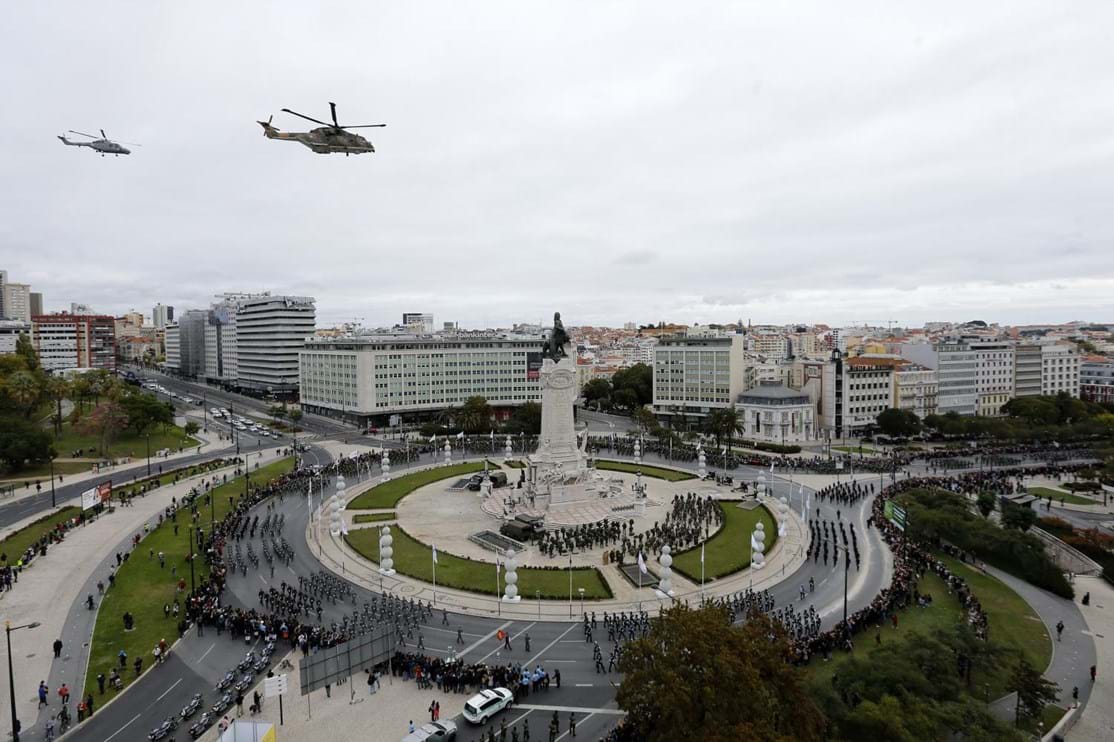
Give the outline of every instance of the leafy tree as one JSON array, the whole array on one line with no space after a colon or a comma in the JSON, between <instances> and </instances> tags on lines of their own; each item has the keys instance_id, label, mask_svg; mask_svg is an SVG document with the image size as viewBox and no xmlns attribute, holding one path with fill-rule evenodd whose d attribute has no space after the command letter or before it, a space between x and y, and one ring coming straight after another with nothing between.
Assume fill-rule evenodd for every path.
<instances>
[{"instance_id":1,"label":"leafy tree","mask_svg":"<svg viewBox=\"0 0 1114 742\"><path fill-rule=\"evenodd\" d=\"M625 369L621 369L613 374L611 384L616 397L624 390L631 390L637 399L633 404L626 404L627 409L634 411L637 406L651 403L653 399L653 372L650 366L642 362Z\"/></svg>"},{"instance_id":2,"label":"leafy tree","mask_svg":"<svg viewBox=\"0 0 1114 742\"><path fill-rule=\"evenodd\" d=\"M34 465L48 461L54 454L50 434L38 425L23 419L15 418L0 419L0 461L8 471L17 472L28 464Z\"/></svg>"},{"instance_id":3,"label":"leafy tree","mask_svg":"<svg viewBox=\"0 0 1114 742\"><path fill-rule=\"evenodd\" d=\"M915 413L909 410L903 410L895 408L887 408L877 415L876 423L883 434L893 437L907 437L918 434L921 429L921 421Z\"/></svg>"},{"instance_id":4,"label":"leafy tree","mask_svg":"<svg viewBox=\"0 0 1114 742\"><path fill-rule=\"evenodd\" d=\"M755 616L741 626L732 626L725 610L712 607L694 610L682 604L664 611L651 625L649 634L626 645L619 667L625 678L617 693L618 706L628 713L626 722L632 737L650 742L685 739L698 739L714 742L743 739L806 742L823 739L824 718L804 688L802 671L785 662L788 646L784 629L763 616Z\"/></svg>"},{"instance_id":5,"label":"leafy tree","mask_svg":"<svg viewBox=\"0 0 1114 742\"><path fill-rule=\"evenodd\" d=\"M29 335L25 333L18 335L15 350L15 354L21 357L25 360L28 370L35 372L40 371L40 362Z\"/></svg>"},{"instance_id":6,"label":"leafy tree","mask_svg":"<svg viewBox=\"0 0 1114 742\"><path fill-rule=\"evenodd\" d=\"M485 398L477 395L467 399L462 406L453 410L453 419L458 427L468 434L488 433L492 428L491 418L492 414L490 406Z\"/></svg>"},{"instance_id":7,"label":"leafy tree","mask_svg":"<svg viewBox=\"0 0 1114 742\"><path fill-rule=\"evenodd\" d=\"M632 415L632 419L642 433L657 436L661 430L661 426L652 410L644 406L640 406Z\"/></svg>"},{"instance_id":8,"label":"leafy tree","mask_svg":"<svg viewBox=\"0 0 1114 742\"><path fill-rule=\"evenodd\" d=\"M610 400L612 392L612 387L611 382L603 378L593 378L583 385L581 391L581 395L588 404L595 403L597 408L605 406Z\"/></svg>"},{"instance_id":9,"label":"leafy tree","mask_svg":"<svg viewBox=\"0 0 1114 742\"><path fill-rule=\"evenodd\" d=\"M1012 504L1008 504L1004 506L1001 517L1003 527L1020 531L1025 532L1036 523L1038 516L1036 512L1031 508Z\"/></svg>"},{"instance_id":10,"label":"leafy tree","mask_svg":"<svg viewBox=\"0 0 1114 742\"><path fill-rule=\"evenodd\" d=\"M79 431L85 434L98 436L99 442L99 450L101 455L105 457L108 444L114 439L117 434L126 428L128 421L127 415L122 406L113 400L96 406L93 411L83 418L79 424Z\"/></svg>"},{"instance_id":11,"label":"leafy tree","mask_svg":"<svg viewBox=\"0 0 1114 742\"><path fill-rule=\"evenodd\" d=\"M51 399L55 402L56 408L56 413L53 419L54 426L56 434L60 434L63 420L62 411L62 402L71 395L71 385L64 377L58 376L54 376L49 379L47 386L47 393Z\"/></svg>"},{"instance_id":12,"label":"leafy tree","mask_svg":"<svg viewBox=\"0 0 1114 742\"><path fill-rule=\"evenodd\" d=\"M616 390L612 398L614 405L629 412L633 412L642 406L637 391L629 386Z\"/></svg>"},{"instance_id":13,"label":"leafy tree","mask_svg":"<svg viewBox=\"0 0 1114 742\"><path fill-rule=\"evenodd\" d=\"M526 402L515 409L503 429L504 433L535 435L540 434L541 429L542 409L540 404L536 402Z\"/></svg>"},{"instance_id":14,"label":"leafy tree","mask_svg":"<svg viewBox=\"0 0 1114 742\"><path fill-rule=\"evenodd\" d=\"M1018 722L1022 718L1038 719L1042 718L1044 707L1050 703L1054 703L1057 699L1059 687L1054 683L1044 678L1039 671L1032 667L1025 658L1021 657L1018 664L1008 682L1006 689L1017 694L1015 712Z\"/></svg>"},{"instance_id":15,"label":"leafy tree","mask_svg":"<svg viewBox=\"0 0 1114 742\"><path fill-rule=\"evenodd\" d=\"M292 424L293 431L297 433L297 423L303 418L303 412L299 409L292 409L288 411L287 415Z\"/></svg>"},{"instance_id":16,"label":"leafy tree","mask_svg":"<svg viewBox=\"0 0 1114 742\"><path fill-rule=\"evenodd\" d=\"M170 403L160 401L154 395L139 393L132 393L124 396L120 399L119 403L128 420L128 428L132 430L138 435L142 435L156 425L168 425L173 423L174 415L173 407Z\"/></svg>"},{"instance_id":17,"label":"leafy tree","mask_svg":"<svg viewBox=\"0 0 1114 742\"><path fill-rule=\"evenodd\" d=\"M743 421L738 410L733 407L712 410L708 415L705 421L705 431L715 438L717 451L721 448L725 439L730 448L735 433L742 433Z\"/></svg>"},{"instance_id":18,"label":"leafy tree","mask_svg":"<svg viewBox=\"0 0 1114 742\"><path fill-rule=\"evenodd\" d=\"M288 411L285 405L276 404L269 407L268 410L268 415L272 418L273 424L277 425L279 420L283 419L287 416Z\"/></svg>"},{"instance_id":19,"label":"leafy tree","mask_svg":"<svg viewBox=\"0 0 1114 742\"><path fill-rule=\"evenodd\" d=\"M992 492L984 491L979 493L977 500L977 506L984 518L988 518L990 514L994 511L996 504L996 497Z\"/></svg>"},{"instance_id":20,"label":"leafy tree","mask_svg":"<svg viewBox=\"0 0 1114 742\"><path fill-rule=\"evenodd\" d=\"M192 436L199 431L200 427L196 422L191 420L185 423L183 430L187 436Z\"/></svg>"}]
</instances>

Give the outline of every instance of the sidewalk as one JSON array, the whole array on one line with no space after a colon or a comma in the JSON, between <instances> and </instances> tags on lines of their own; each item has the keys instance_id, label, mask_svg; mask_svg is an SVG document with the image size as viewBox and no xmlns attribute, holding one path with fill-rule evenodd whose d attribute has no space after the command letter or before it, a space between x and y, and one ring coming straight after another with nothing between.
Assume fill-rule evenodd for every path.
<instances>
[{"instance_id":1,"label":"sidewalk","mask_svg":"<svg viewBox=\"0 0 1114 742\"><path fill-rule=\"evenodd\" d=\"M283 723L280 727L279 701L278 697L264 698L263 711L254 717L249 714L253 690L258 690L262 696L264 676L259 676L259 685L245 693L245 710L241 720L267 721L275 725L276 738L282 740L400 740L407 735L408 725L412 720L416 728L430 720L429 705L434 701L441 703L441 720L452 719L461 713L469 695L443 693L435 689L419 690L414 682L385 676L380 679L380 689L369 695L365 673L353 674L351 683L333 687L329 698L323 689L315 691L306 696L301 695L300 679L298 670L287 670L288 692L283 698ZM215 742L219 739L216 724L199 738L200 742ZM473 730L462 725L457 732L459 742L471 740ZM294 652L287 655L297 668L296 659L301 653ZM236 720L234 705L226 714L231 719ZM188 732L188 722L178 731Z\"/></svg>"},{"instance_id":2,"label":"sidewalk","mask_svg":"<svg viewBox=\"0 0 1114 742\"><path fill-rule=\"evenodd\" d=\"M1090 699L1083 709L1074 727L1065 737L1073 741L1086 742L1108 740L1114 736L1114 650L1107 638L1114 635L1114 586L1099 577L1076 577L1075 586L1080 596L1090 591L1090 606L1078 605L1087 626L1087 634L1100 640L1094 642L1097 647L1097 677L1093 686L1088 680Z\"/></svg>"},{"instance_id":3,"label":"sidewalk","mask_svg":"<svg viewBox=\"0 0 1114 742\"><path fill-rule=\"evenodd\" d=\"M159 515L170 503L172 497L180 498L201 480L232 471L236 467L231 466L202 474L155 490L147 496L134 498L132 506L115 508L115 513L102 515L95 521L69 532L63 541L50 547L46 556L37 558L30 569L24 571L17 586L0 600L0 617L17 625L37 621L42 624L34 629L23 629L17 636L12 658L15 677L17 714L26 732L35 726L38 715L36 689L40 680L45 680L51 689L51 705L44 712L56 712L58 708L57 688L63 682L68 684L76 698L83 684L95 614L81 604L87 594L96 594L95 582L100 578L107 584L107 574L115 568L114 554L128 548L131 537L142 530L144 523L155 524ZM0 737L10 734L10 714L1 714ZM64 645L61 657L54 660L51 644L60 637ZM43 516L39 513L14 525L20 527Z\"/></svg>"}]
</instances>

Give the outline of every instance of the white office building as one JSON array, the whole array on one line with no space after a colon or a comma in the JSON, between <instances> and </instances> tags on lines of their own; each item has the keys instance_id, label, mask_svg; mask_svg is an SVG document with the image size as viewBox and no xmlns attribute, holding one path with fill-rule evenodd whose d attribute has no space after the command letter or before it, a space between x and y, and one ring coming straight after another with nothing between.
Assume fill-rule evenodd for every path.
<instances>
[{"instance_id":1,"label":"white office building","mask_svg":"<svg viewBox=\"0 0 1114 742\"><path fill-rule=\"evenodd\" d=\"M511 408L541 399L540 374L542 364L541 343L537 337L484 333L453 335L388 335L368 333L344 337L307 339L300 354L300 399L303 410L370 424L376 420L381 426L394 414L431 413L459 406L472 396L483 396L498 416L507 417Z\"/></svg>"},{"instance_id":2,"label":"white office building","mask_svg":"<svg viewBox=\"0 0 1114 742\"><path fill-rule=\"evenodd\" d=\"M236 321L237 383L242 388L277 394L291 394L297 391L299 383L299 356L307 338L315 334L315 300L310 297L288 296L258 296L244 301L239 305Z\"/></svg>"},{"instance_id":3,"label":"white office building","mask_svg":"<svg viewBox=\"0 0 1114 742\"><path fill-rule=\"evenodd\" d=\"M689 428L698 427L712 410L729 408L746 387L745 358L746 335L737 334L704 337L698 336L677 336L661 338L654 350L653 377L653 409L662 422L674 427Z\"/></svg>"},{"instance_id":4,"label":"white office building","mask_svg":"<svg viewBox=\"0 0 1114 742\"><path fill-rule=\"evenodd\" d=\"M30 335L31 331L31 323L18 320L6 320L0 319L0 355L15 353L19 335Z\"/></svg>"},{"instance_id":5,"label":"white office building","mask_svg":"<svg viewBox=\"0 0 1114 742\"><path fill-rule=\"evenodd\" d=\"M3 308L1 318L16 320L24 322L30 322L32 317L31 308L31 296L30 285L19 283L9 283L5 282L0 287L3 297L0 304Z\"/></svg>"},{"instance_id":6,"label":"white office building","mask_svg":"<svg viewBox=\"0 0 1114 742\"><path fill-rule=\"evenodd\" d=\"M942 415L952 411L962 415L976 415L979 408L978 375L978 358L976 352L966 340L950 339L933 344L901 344L900 349L901 356L929 369L936 370L938 379L937 413Z\"/></svg>"},{"instance_id":7,"label":"white office building","mask_svg":"<svg viewBox=\"0 0 1114 742\"><path fill-rule=\"evenodd\" d=\"M816 437L815 420L815 409L808 393L792 389L778 382L765 382L741 394L736 405L743 427L742 436L748 440L763 441L781 444L792 444L810 441Z\"/></svg>"},{"instance_id":8,"label":"white office building","mask_svg":"<svg viewBox=\"0 0 1114 742\"><path fill-rule=\"evenodd\" d=\"M938 379L937 372L912 363L907 363L894 371L894 396L891 407L912 412L922 419L937 412Z\"/></svg>"},{"instance_id":9,"label":"white office building","mask_svg":"<svg viewBox=\"0 0 1114 742\"><path fill-rule=\"evenodd\" d=\"M174 306L163 305L159 302L152 310L152 323L155 328L164 328L175 321Z\"/></svg>"},{"instance_id":10,"label":"white office building","mask_svg":"<svg viewBox=\"0 0 1114 742\"><path fill-rule=\"evenodd\" d=\"M978 397L977 414L981 416L1003 416L1002 407L1013 397L1015 384L1015 349L1013 341L1003 340L973 340L969 344L976 357L976 389Z\"/></svg>"},{"instance_id":11,"label":"white office building","mask_svg":"<svg viewBox=\"0 0 1114 742\"><path fill-rule=\"evenodd\" d=\"M834 350L831 358L822 370L821 423L823 433L832 439L844 439L857 436L875 425L878 414L891 406L894 393L893 388L895 370L904 364L901 359L860 357L844 358L841 352Z\"/></svg>"},{"instance_id":12,"label":"white office building","mask_svg":"<svg viewBox=\"0 0 1114 742\"><path fill-rule=\"evenodd\" d=\"M1073 397L1080 397L1080 358L1078 349L1075 345L1061 344L1047 344L1041 346L1041 362L1042 366L1041 383L1041 394L1047 396L1055 395L1061 392L1065 392Z\"/></svg>"},{"instance_id":13,"label":"white office building","mask_svg":"<svg viewBox=\"0 0 1114 742\"><path fill-rule=\"evenodd\" d=\"M416 334L432 334L434 331L434 317L431 313L409 312L402 315L402 327L409 332Z\"/></svg>"},{"instance_id":14,"label":"white office building","mask_svg":"<svg viewBox=\"0 0 1114 742\"><path fill-rule=\"evenodd\" d=\"M168 371L175 373L179 371L181 364L180 329L178 323L172 323L165 326L164 331L164 338L165 358L163 366Z\"/></svg>"}]
</instances>

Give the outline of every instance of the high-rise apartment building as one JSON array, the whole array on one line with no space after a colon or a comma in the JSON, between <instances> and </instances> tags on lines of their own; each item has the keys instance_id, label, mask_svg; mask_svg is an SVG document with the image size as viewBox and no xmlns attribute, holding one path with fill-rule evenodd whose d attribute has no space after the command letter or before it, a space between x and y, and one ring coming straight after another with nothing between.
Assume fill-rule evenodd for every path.
<instances>
[{"instance_id":1,"label":"high-rise apartment building","mask_svg":"<svg viewBox=\"0 0 1114 742\"><path fill-rule=\"evenodd\" d=\"M236 318L236 336L238 363L237 379L240 387L278 394L291 394L297 391L299 383L299 356L307 338L315 334L315 300L310 297L284 296L261 296L245 300L240 306Z\"/></svg>"},{"instance_id":2,"label":"high-rise apartment building","mask_svg":"<svg viewBox=\"0 0 1114 742\"><path fill-rule=\"evenodd\" d=\"M32 320L32 340L43 368L52 372L83 368L116 369L115 319L111 316L58 314L36 316Z\"/></svg>"},{"instance_id":3,"label":"high-rise apartment building","mask_svg":"<svg viewBox=\"0 0 1114 742\"><path fill-rule=\"evenodd\" d=\"M26 322L30 322L32 317L30 295L30 286L26 284L5 282L0 287L0 291L3 295L2 303L3 309L3 318Z\"/></svg>"},{"instance_id":4,"label":"high-rise apartment building","mask_svg":"<svg viewBox=\"0 0 1114 742\"><path fill-rule=\"evenodd\" d=\"M174 322L174 306L161 305L161 303L152 308L152 324L157 328L163 328Z\"/></svg>"},{"instance_id":5,"label":"high-rise apartment building","mask_svg":"<svg viewBox=\"0 0 1114 742\"><path fill-rule=\"evenodd\" d=\"M206 366L205 329L208 321L208 313L204 310L188 310L179 317L178 324L178 333L180 360L178 371L182 376L190 378L204 377Z\"/></svg>"},{"instance_id":6,"label":"high-rise apartment building","mask_svg":"<svg viewBox=\"0 0 1114 742\"><path fill-rule=\"evenodd\" d=\"M163 342L165 354L164 367L169 371L176 373L180 370L181 362L180 329L178 323L172 323L167 325L163 328L164 334Z\"/></svg>"},{"instance_id":7,"label":"high-rise apartment building","mask_svg":"<svg viewBox=\"0 0 1114 742\"><path fill-rule=\"evenodd\" d=\"M1014 384L1013 397L1038 396L1042 393L1041 389L1042 365L1042 356L1041 345L1026 343L1018 345L1015 349Z\"/></svg>"},{"instance_id":8,"label":"high-rise apartment building","mask_svg":"<svg viewBox=\"0 0 1114 742\"><path fill-rule=\"evenodd\" d=\"M713 336L662 336L654 349L653 376L653 409L661 420L671 426L692 428L700 425L712 410L729 408L746 388L745 359L746 335L736 334Z\"/></svg>"},{"instance_id":9,"label":"high-rise apartment building","mask_svg":"<svg viewBox=\"0 0 1114 742\"><path fill-rule=\"evenodd\" d=\"M1046 344L1041 346L1041 358L1042 368L1041 383L1042 395L1050 396L1065 392L1073 397L1080 397L1080 360L1078 348L1074 345L1060 344Z\"/></svg>"},{"instance_id":10,"label":"high-rise apartment building","mask_svg":"<svg viewBox=\"0 0 1114 742\"><path fill-rule=\"evenodd\" d=\"M36 316L44 314L43 305L43 294L40 292L30 292L30 312L31 316Z\"/></svg>"},{"instance_id":11,"label":"high-rise apartment building","mask_svg":"<svg viewBox=\"0 0 1114 742\"><path fill-rule=\"evenodd\" d=\"M892 405L894 376L895 371L905 363L899 358L844 357L838 350L833 350L830 361L822 368L821 417L821 430L832 439L844 439L860 435L866 429L875 425L878 414Z\"/></svg>"},{"instance_id":12,"label":"high-rise apartment building","mask_svg":"<svg viewBox=\"0 0 1114 742\"><path fill-rule=\"evenodd\" d=\"M937 413L942 415L952 411L962 415L975 415L978 410L978 356L966 340L958 339L947 339L934 344L920 343L902 344L899 349L901 356L929 369L936 370L938 379Z\"/></svg>"}]
</instances>

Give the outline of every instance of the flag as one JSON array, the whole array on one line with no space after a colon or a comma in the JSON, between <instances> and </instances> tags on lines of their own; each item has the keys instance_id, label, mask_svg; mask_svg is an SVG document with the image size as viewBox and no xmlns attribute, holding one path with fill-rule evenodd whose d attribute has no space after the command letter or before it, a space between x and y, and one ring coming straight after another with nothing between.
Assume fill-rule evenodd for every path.
<instances>
[{"instance_id":1,"label":"flag","mask_svg":"<svg viewBox=\"0 0 1114 742\"><path fill-rule=\"evenodd\" d=\"M437 550L435 545L433 545L432 548L432 560L434 564L438 563Z\"/></svg>"},{"instance_id":2,"label":"flag","mask_svg":"<svg viewBox=\"0 0 1114 742\"><path fill-rule=\"evenodd\" d=\"M494 430L490 431L490 438L493 442L494 439Z\"/></svg>"},{"instance_id":3,"label":"flag","mask_svg":"<svg viewBox=\"0 0 1114 742\"><path fill-rule=\"evenodd\" d=\"M703 542L701 545L701 555L700 560L702 565L704 564L705 560L705 545Z\"/></svg>"},{"instance_id":4,"label":"flag","mask_svg":"<svg viewBox=\"0 0 1114 742\"><path fill-rule=\"evenodd\" d=\"M770 469L769 471L771 475L774 471L774 462L772 459L770 465Z\"/></svg>"},{"instance_id":5,"label":"flag","mask_svg":"<svg viewBox=\"0 0 1114 742\"><path fill-rule=\"evenodd\" d=\"M464 432L462 431L458 433L456 437L459 440L464 438Z\"/></svg>"},{"instance_id":6,"label":"flag","mask_svg":"<svg viewBox=\"0 0 1114 742\"><path fill-rule=\"evenodd\" d=\"M648 574L648 570L641 551L640 551L637 558L638 566L642 574Z\"/></svg>"},{"instance_id":7,"label":"flag","mask_svg":"<svg viewBox=\"0 0 1114 742\"><path fill-rule=\"evenodd\" d=\"M430 444L435 443L436 439L436 435L433 435L429 440Z\"/></svg>"}]
</instances>

